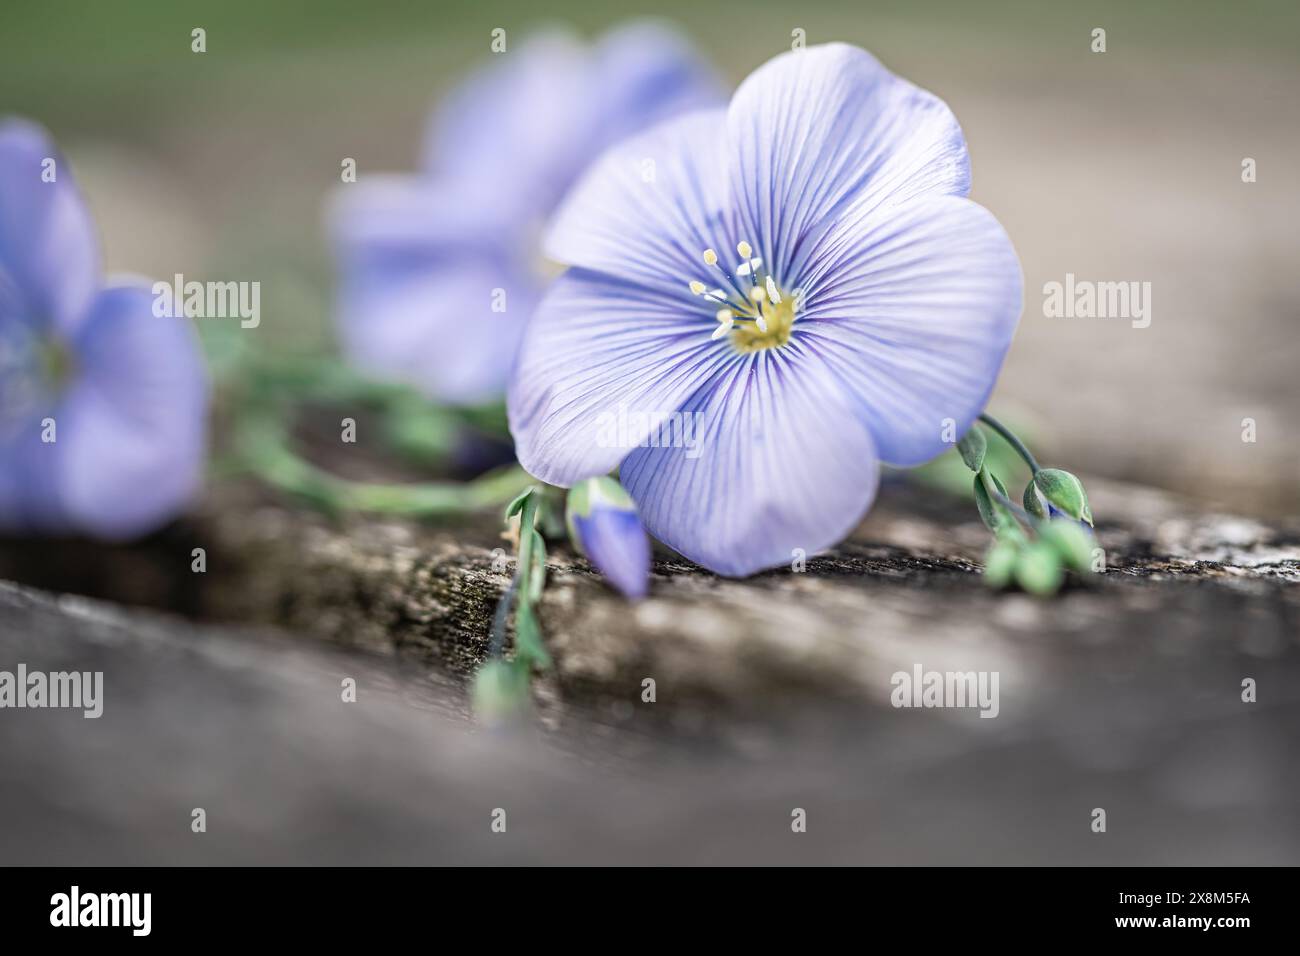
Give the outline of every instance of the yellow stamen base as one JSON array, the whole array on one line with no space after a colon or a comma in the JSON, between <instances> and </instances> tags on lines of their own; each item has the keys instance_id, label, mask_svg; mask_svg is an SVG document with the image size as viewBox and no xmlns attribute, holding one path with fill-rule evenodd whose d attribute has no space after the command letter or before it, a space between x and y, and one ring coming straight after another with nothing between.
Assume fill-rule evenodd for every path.
<instances>
[{"instance_id":1,"label":"yellow stamen base","mask_svg":"<svg viewBox=\"0 0 1300 956\"><path fill-rule=\"evenodd\" d=\"M782 346L790 340L795 319L793 300L788 297L783 297L781 302L774 304L767 300L761 304L762 314L767 326L767 331L761 331L755 322L738 317L736 325L731 334L731 342L736 349L744 354Z\"/></svg>"}]
</instances>

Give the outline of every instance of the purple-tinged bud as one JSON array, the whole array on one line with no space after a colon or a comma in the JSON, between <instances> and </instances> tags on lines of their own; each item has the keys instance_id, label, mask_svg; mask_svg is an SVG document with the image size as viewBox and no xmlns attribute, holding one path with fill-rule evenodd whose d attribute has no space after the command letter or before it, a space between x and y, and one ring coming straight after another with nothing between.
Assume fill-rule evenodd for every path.
<instances>
[{"instance_id":1,"label":"purple-tinged bud","mask_svg":"<svg viewBox=\"0 0 1300 956\"><path fill-rule=\"evenodd\" d=\"M1092 526L1093 520L1086 494L1081 482L1076 476L1063 470L1051 468L1043 468L1036 472L1031 483L1037 495L1050 507L1050 511L1057 512L1077 521L1083 521ZM1030 495L1027 488L1026 496Z\"/></svg>"},{"instance_id":2,"label":"purple-tinged bud","mask_svg":"<svg viewBox=\"0 0 1300 956\"><path fill-rule=\"evenodd\" d=\"M581 481L569 491L566 513L566 521L571 541L578 550L588 558L613 586L629 598L637 599L644 597L648 591L651 550L648 537L637 516L635 505L620 484L612 478L602 476Z\"/></svg>"}]
</instances>

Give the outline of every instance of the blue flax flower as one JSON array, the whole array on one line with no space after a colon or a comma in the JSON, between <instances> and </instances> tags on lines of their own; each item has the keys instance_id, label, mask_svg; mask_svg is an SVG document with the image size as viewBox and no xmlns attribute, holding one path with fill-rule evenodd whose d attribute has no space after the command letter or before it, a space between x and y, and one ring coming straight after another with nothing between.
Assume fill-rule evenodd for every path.
<instances>
[{"instance_id":1,"label":"blue flax flower","mask_svg":"<svg viewBox=\"0 0 1300 956\"><path fill-rule=\"evenodd\" d=\"M944 439L963 434L985 405L1019 319L1022 278L1013 246L992 215L967 199L970 162L960 127L944 102L891 74L860 48L835 44L780 54L744 81L726 110L702 111L670 120L605 152L567 198L546 237L548 254L572 267L551 287L527 328L508 396L510 420L520 462L536 477L561 486L617 468L647 530L677 551L720 574L743 575L832 545L851 531L874 499L880 461L910 467L949 448ZM642 423L642 436L608 441L610 417ZM667 417L697 423L692 442L675 441L661 426ZM652 158L658 174L650 183L637 173Z\"/></svg>"},{"instance_id":2,"label":"blue flax flower","mask_svg":"<svg viewBox=\"0 0 1300 956\"><path fill-rule=\"evenodd\" d=\"M148 531L170 518L192 495L201 477L208 391L195 335L184 318L155 316L151 287L138 281L104 285L94 225L67 166L43 130L23 120L0 121L0 529L13 532L84 533L116 539Z\"/></svg>"},{"instance_id":3,"label":"blue flax flower","mask_svg":"<svg viewBox=\"0 0 1300 956\"><path fill-rule=\"evenodd\" d=\"M435 399L456 404L473 404L501 398L526 318L536 305L548 275L539 247L542 224L587 164L608 145L671 115L722 101L720 88L713 74L676 33L647 22L618 28L590 47L563 33L545 34L506 50L452 94L431 120L419 176L359 176L357 183L342 186L330 224L341 270L338 323L345 352L357 366L382 377L410 382Z\"/></svg>"}]
</instances>

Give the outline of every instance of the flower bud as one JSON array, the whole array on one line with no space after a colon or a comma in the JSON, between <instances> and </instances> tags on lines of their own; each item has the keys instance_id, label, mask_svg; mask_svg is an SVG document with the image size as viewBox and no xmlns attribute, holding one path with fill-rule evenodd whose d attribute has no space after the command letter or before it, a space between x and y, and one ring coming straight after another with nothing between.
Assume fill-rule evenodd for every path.
<instances>
[{"instance_id":1,"label":"flower bud","mask_svg":"<svg viewBox=\"0 0 1300 956\"><path fill-rule=\"evenodd\" d=\"M529 685L527 672L511 662L497 659L485 662L475 675L472 692L473 710L479 719L490 725L504 724L521 712L529 700Z\"/></svg>"},{"instance_id":2,"label":"flower bud","mask_svg":"<svg viewBox=\"0 0 1300 956\"><path fill-rule=\"evenodd\" d=\"M1052 508L1037 487L1032 478L1024 490L1022 497L1023 506L1028 513L1041 520L1046 520L1051 516Z\"/></svg>"},{"instance_id":3,"label":"flower bud","mask_svg":"<svg viewBox=\"0 0 1300 956\"><path fill-rule=\"evenodd\" d=\"M566 522L572 544L590 560L612 585L626 596L635 599L644 597L648 590L650 547L648 537L637 516L635 505L620 484L612 478L602 476L581 481L569 491L566 513Z\"/></svg>"},{"instance_id":4,"label":"flower bud","mask_svg":"<svg viewBox=\"0 0 1300 956\"><path fill-rule=\"evenodd\" d=\"M1048 504L1069 517L1092 524L1092 517L1085 492L1081 481L1071 473L1059 469L1045 468L1038 470L1033 479L1033 484Z\"/></svg>"},{"instance_id":5,"label":"flower bud","mask_svg":"<svg viewBox=\"0 0 1300 956\"><path fill-rule=\"evenodd\" d=\"M1017 582L1026 592L1043 596L1054 594L1060 587L1063 581L1064 573L1061 558L1051 544L1041 539L1031 543L1021 551L1016 563L1015 574Z\"/></svg>"},{"instance_id":6,"label":"flower bud","mask_svg":"<svg viewBox=\"0 0 1300 956\"><path fill-rule=\"evenodd\" d=\"M996 534L1014 522L1007 518L1004 513L1004 506L994 502L989 490L989 482L999 495L1006 498L1007 492L1000 479L983 468L974 478L973 491L978 511L986 526Z\"/></svg>"},{"instance_id":7,"label":"flower bud","mask_svg":"<svg viewBox=\"0 0 1300 956\"><path fill-rule=\"evenodd\" d=\"M1067 567L1081 574L1091 573L1095 541L1080 523L1061 518L1050 521L1039 527L1039 536L1053 547Z\"/></svg>"},{"instance_id":8,"label":"flower bud","mask_svg":"<svg viewBox=\"0 0 1300 956\"><path fill-rule=\"evenodd\" d=\"M989 587L1000 589L1007 586L1012 580L1020 549L1014 541L998 539L989 549L985 559L984 580Z\"/></svg>"},{"instance_id":9,"label":"flower bud","mask_svg":"<svg viewBox=\"0 0 1300 956\"><path fill-rule=\"evenodd\" d=\"M965 435L957 444L957 448L965 464L972 472L979 473L983 467L987 449L987 440L978 425L972 425Z\"/></svg>"}]
</instances>

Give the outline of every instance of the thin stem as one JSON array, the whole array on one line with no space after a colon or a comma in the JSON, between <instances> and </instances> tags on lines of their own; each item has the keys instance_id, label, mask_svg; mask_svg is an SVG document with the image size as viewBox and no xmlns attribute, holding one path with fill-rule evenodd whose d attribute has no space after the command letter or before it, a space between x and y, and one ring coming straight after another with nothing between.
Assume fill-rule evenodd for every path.
<instances>
[{"instance_id":1,"label":"thin stem","mask_svg":"<svg viewBox=\"0 0 1300 956\"><path fill-rule=\"evenodd\" d=\"M328 512L360 511L419 518L437 517L486 510L506 504L534 480L518 466L506 466L464 483L444 482L389 484L353 481L341 478L304 459L288 447L288 437L282 425L265 419L244 427L237 444L247 469L278 489L307 499Z\"/></svg>"},{"instance_id":2,"label":"thin stem","mask_svg":"<svg viewBox=\"0 0 1300 956\"><path fill-rule=\"evenodd\" d=\"M551 660L544 646L535 604L544 581L544 543L536 529L540 505L538 492L534 489L523 500L519 513L519 530L518 566L513 586L515 590L515 620L514 645L516 665L528 672L534 666L545 668L551 666Z\"/></svg>"},{"instance_id":3,"label":"thin stem","mask_svg":"<svg viewBox=\"0 0 1300 956\"><path fill-rule=\"evenodd\" d=\"M1036 529L1040 520L995 490L989 490L990 498L1010 511L1024 523Z\"/></svg>"},{"instance_id":4,"label":"thin stem","mask_svg":"<svg viewBox=\"0 0 1300 956\"><path fill-rule=\"evenodd\" d=\"M441 482L402 484L357 483L335 478L341 485L348 506L356 510L419 518L458 514L465 512L481 511L505 505L534 480L518 466L508 466L463 483Z\"/></svg>"},{"instance_id":5,"label":"thin stem","mask_svg":"<svg viewBox=\"0 0 1300 956\"><path fill-rule=\"evenodd\" d=\"M1037 474L1040 467L1031 452L1009 428L985 412L979 416L979 420L985 423L1002 437L1020 456L1029 466L1032 474Z\"/></svg>"},{"instance_id":6,"label":"thin stem","mask_svg":"<svg viewBox=\"0 0 1300 956\"><path fill-rule=\"evenodd\" d=\"M507 623L518 592L519 580L522 574L518 568L508 588L499 601L495 611L490 633L489 650L489 656L493 658L500 658L503 654Z\"/></svg>"}]
</instances>

